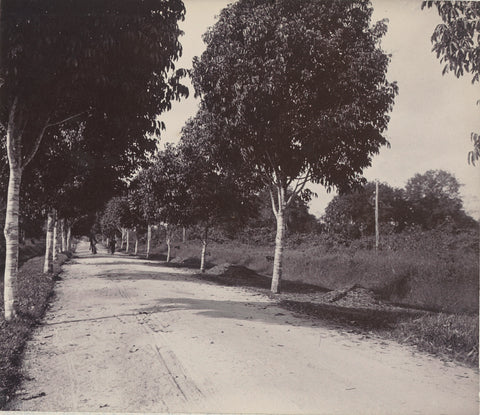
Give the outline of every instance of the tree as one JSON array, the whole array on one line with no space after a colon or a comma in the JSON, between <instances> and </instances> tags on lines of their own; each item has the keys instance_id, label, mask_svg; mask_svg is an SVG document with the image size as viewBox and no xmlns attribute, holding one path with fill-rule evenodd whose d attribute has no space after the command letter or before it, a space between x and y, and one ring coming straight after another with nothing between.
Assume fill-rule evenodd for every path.
<instances>
[{"instance_id":1,"label":"tree","mask_svg":"<svg viewBox=\"0 0 480 415\"><path fill-rule=\"evenodd\" d=\"M370 182L352 192L340 194L334 197L327 207L323 219L329 232L338 234L348 239L352 239L375 234L374 204L375 192L375 183ZM411 224L411 214L409 205L405 198L404 190L400 189L395 189L385 183L379 183L379 220L381 230L388 227L389 231L399 232L403 230L407 225Z\"/></svg>"},{"instance_id":2,"label":"tree","mask_svg":"<svg viewBox=\"0 0 480 415\"><path fill-rule=\"evenodd\" d=\"M147 235L146 258L148 259L150 254L152 225L159 222L158 213L158 203L153 190L154 184L154 176L152 167L139 171L130 183L129 190L129 197L130 209L137 218L140 228L143 224L147 230Z\"/></svg>"},{"instance_id":3,"label":"tree","mask_svg":"<svg viewBox=\"0 0 480 415\"><path fill-rule=\"evenodd\" d=\"M433 50L444 65L442 74L452 71L457 78L464 75L465 72L473 74L472 83L478 82L480 78L480 2L476 1L424 1L422 4L422 9L426 7L430 8L436 6L438 12L443 22L436 26L431 38L433 45ZM473 164L480 158L480 135L472 131L471 138L474 146L473 150L469 152L468 161Z\"/></svg>"},{"instance_id":4,"label":"tree","mask_svg":"<svg viewBox=\"0 0 480 415\"><path fill-rule=\"evenodd\" d=\"M20 193L23 208L19 212L24 216L27 208L30 217L47 217L46 247L44 272L53 272L53 267L52 261L56 260L57 241L57 234L60 223L64 223L66 212L79 205L69 190L72 185L77 186L83 179L82 173L88 175L85 161L79 158L82 154L76 145L79 141L82 129L62 129L54 134L49 134L44 137L44 146L37 151L37 155L25 168L22 177L23 185ZM66 227L62 226L62 233L63 249L66 249L66 237L63 233Z\"/></svg>"},{"instance_id":5,"label":"tree","mask_svg":"<svg viewBox=\"0 0 480 415\"><path fill-rule=\"evenodd\" d=\"M186 89L178 83L184 71L174 72L174 62L180 54L178 21L184 18L185 9L181 0L157 1L153 0L137 1L52 0L48 2L40 0L3 0L0 6L0 63L0 123L6 132L6 144L9 163L9 179L5 228L6 249L5 284L5 318L9 321L14 315L14 282L18 267L18 230L20 185L23 171L35 155L45 134L60 124L88 116L88 127L100 134L86 134L96 143L103 139L110 142L115 154L122 153L122 160L130 160L155 147L146 133L158 133L162 127L156 116L171 106L170 101L187 93Z\"/></svg>"},{"instance_id":6,"label":"tree","mask_svg":"<svg viewBox=\"0 0 480 415\"><path fill-rule=\"evenodd\" d=\"M122 232L122 228L124 227L126 222L129 222L130 210L128 201L126 197L116 196L109 200L106 205L100 220L102 233L109 238L114 238Z\"/></svg>"},{"instance_id":7,"label":"tree","mask_svg":"<svg viewBox=\"0 0 480 415\"><path fill-rule=\"evenodd\" d=\"M205 256L208 243L209 231L214 227L220 227L224 224L236 222L240 223L245 221L251 213L250 194L253 189L250 182L239 180L231 170L220 169L218 162L219 155L212 136L215 132L209 122L209 114L204 111L200 110L194 118L189 120L183 128L178 150L180 173L177 177L183 193L181 197L177 199L180 206L178 210L182 212L182 216L177 223L181 225L198 225L202 230L202 249L200 271L205 272Z\"/></svg>"},{"instance_id":8,"label":"tree","mask_svg":"<svg viewBox=\"0 0 480 415\"><path fill-rule=\"evenodd\" d=\"M429 170L423 174L417 174L408 181L405 188L406 198L411 205L413 213L413 219L415 223L421 226L425 229L432 229L442 224L447 221L452 221L455 225L464 226L472 223L473 219L469 218L463 210L463 203L461 199L459 191L461 186L457 179L449 172L442 170Z\"/></svg>"},{"instance_id":9,"label":"tree","mask_svg":"<svg viewBox=\"0 0 480 415\"><path fill-rule=\"evenodd\" d=\"M363 169L371 164L371 158L387 141L383 134L389 119L387 114L392 108L398 86L386 80L386 72L390 57L381 50L378 43L387 30L384 20L370 27L372 9L369 2L325 0L302 2L291 0L241 0L221 11L219 20L204 36L207 47L201 58L195 58L192 78L196 91L202 98L204 109L211 113L212 128L221 125L222 133L211 135L222 149L221 162L241 164L260 180L269 191L277 226L272 292L280 292L286 208L298 197L308 200L312 195L307 186L308 182L320 183L328 188L337 187L343 189L363 180L361 176Z\"/></svg>"},{"instance_id":10,"label":"tree","mask_svg":"<svg viewBox=\"0 0 480 415\"><path fill-rule=\"evenodd\" d=\"M149 169L150 181L150 185L156 211L155 216L158 223L163 223L166 233L167 255L167 263L170 259L171 247L172 239L177 227L182 226L188 222L188 217L185 210L186 198L186 184L182 176L182 166L180 162L178 151L173 145L167 145L164 150L158 153L154 163Z\"/></svg>"}]
</instances>

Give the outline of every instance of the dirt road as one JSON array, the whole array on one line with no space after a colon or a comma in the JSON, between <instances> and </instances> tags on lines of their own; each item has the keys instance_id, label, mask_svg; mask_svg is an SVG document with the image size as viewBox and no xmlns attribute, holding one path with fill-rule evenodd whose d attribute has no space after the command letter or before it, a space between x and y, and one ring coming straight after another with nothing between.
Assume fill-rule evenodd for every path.
<instances>
[{"instance_id":1,"label":"dirt road","mask_svg":"<svg viewBox=\"0 0 480 415\"><path fill-rule=\"evenodd\" d=\"M86 243L80 243L76 258L67 265L61 281L57 283L54 303L27 348L24 364L27 379L7 410L120 412L301 413L334 414L478 414L478 375L474 370L441 361L397 344L323 328L316 322L281 309L268 297L237 288L228 288L191 279L192 270L165 267L160 263L120 255L110 256L102 249L96 257L88 253Z\"/></svg>"}]
</instances>

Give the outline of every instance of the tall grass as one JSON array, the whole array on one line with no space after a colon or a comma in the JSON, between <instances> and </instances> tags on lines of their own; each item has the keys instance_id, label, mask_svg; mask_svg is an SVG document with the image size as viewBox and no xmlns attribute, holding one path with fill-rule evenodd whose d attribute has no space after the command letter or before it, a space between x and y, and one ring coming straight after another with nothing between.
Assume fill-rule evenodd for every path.
<instances>
[{"instance_id":1,"label":"tall grass","mask_svg":"<svg viewBox=\"0 0 480 415\"><path fill-rule=\"evenodd\" d=\"M478 232L474 230L456 233L440 229L428 232L413 231L385 237L380 251L376 253L371 239L359 240L347 246L332 241L324 236L307 236L300 239L291 238L284 253L283 273L285 279L313 284L329 289L339 289L356 284L372 290L384 299L402 305L437 311L456 313L478 313L479 275ZM261 245L240 243L235 241L210 242L207 261L212 264L228 263L245 266L264 275L270 275L272 271L273 246L269 244ZM184 244L176 243L173 255L184 259L200 257L200 242L190 241ZM164 250L164 246L160 243L159 250Z\"/></svg>"},{"instance_id":2,"label":"tall grass","mask_svg":"<svg viewBox=\"0 0 480 415\"><path fill-rule=\"evenodd\" d=\"M422 350L430 353L453 357L456 360L478 367L479 339L479 319L475 316L439 313L430 313L422 316L404 321L399 324L390 332L390 336L400 342L414 344Z\"/></svg>"}]
</instances>

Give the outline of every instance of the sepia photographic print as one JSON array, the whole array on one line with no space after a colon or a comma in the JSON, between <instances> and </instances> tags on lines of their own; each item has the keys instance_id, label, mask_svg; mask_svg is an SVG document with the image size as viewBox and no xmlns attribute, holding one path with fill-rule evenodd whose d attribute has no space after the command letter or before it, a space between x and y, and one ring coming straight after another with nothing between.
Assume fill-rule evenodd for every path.
<instances>
[{"instance_id":1,"label":"sepia photographic print","mask_svg":"<svg viewBox=\"0 0 480 415\"><path fill-rule=\"evenodd\" d=\"M478 413L480 156L480 1L349 0L0 0L0 217L3 228L0 245L0 413L312 414L451 415Z\"/></svg>"}]
</instances>

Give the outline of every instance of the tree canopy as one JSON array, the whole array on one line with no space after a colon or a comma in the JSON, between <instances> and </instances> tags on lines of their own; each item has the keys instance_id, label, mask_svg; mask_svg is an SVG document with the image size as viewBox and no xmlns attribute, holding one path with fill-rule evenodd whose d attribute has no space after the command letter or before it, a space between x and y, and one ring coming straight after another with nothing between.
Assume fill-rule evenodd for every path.
<instances>
[{"instance_id":1,"label":"tree canopy","mask_svg":"<svg viewBox=\"0 0 480 415\"><path fill-rule=\"evenodd\" d=\"M130 223L130 213L129 204L127 198L125 197L116 196L109 200L106 205L102 215L101 214L100 222L102 233L109 238L115 238L116 235L121 234L121 229Z\"/></svg>"},{"instance_id":2,"label":"tree canopy","mask_svg":"<svg viewBox=\"0 0 480 415\"><path fill-rule=\"evenodd\" d=\"M478 23L480 18L480 3L477 1L423 1L422 8L430 8L435 6L443 22L437 25L432 35L433 50L442 63L444 63L443 73L451 71L458 77L462 76L466 72L472 74L472 83L480 81L480 39L479 41L480 28Z\"/></svg>"},{"instance_id":3,"label":"tree canopy","mask_svg":"<svg viewBox=\"0 0 480 415\"><path fill-rule=\"evenodd\" d=\"M193 80L196 91L200 94L207 109L224 118L229 133L220 138L231 140L240 148L243 159L269 181L274 175L287 184L302 176L325 185L343 187L358 179L362 169L369 165L371 155L387 142L382 133L386 128L389 118L386 114L392 107L397 85L387 81L385 75L389 57L377 45L386 30L385 22L379 22L370 29L369 22L372 10L368 3L363 1L313 1L309 2L242 0L223 10L217 23L204 36L207 48L200 58L194 60Z\"/></svg>"},{"instance_id":4,"label":"tree canopy","mask_svg":"<svg viewBox=\"0 0 480 415\"><path fill-rule=\"evenodd\" d=\"M432 35L431 40L433 44L433 50L444 65L442 74L452 71L458 77L463 76L465 72L469 73L473 76L472 83L477 83L480 79L480 2L476 1L440 1L424 1L422 4L422 9L426 7L430 8L436 6L438 12L443 22L437 25ZM477 132L472 132L471 137L474 147L468 154L468 162L474 164L480 157L480 136Z\"/></svg>"},{"instance_id":5,"label":"tree canopy","mask_svg":"<svg viewBox=\"0 0 480 415\"><path fill-rule=\"evenodd\" d=\"M170 105L170 101L184 91L178 81L178 75L168 80L166 73L175 68L173 62L180 54L178 21L184 18L184 6L180 0L160 1L99 1L52 0L47 2L39 0L6 0L2 2L1 25L1 81L2 121L5 125L13 103L16 98L18 115L25 121L27 109L30 123L38 123L38 127L44 127L46 118L53 123L81 112L92 110L105 114L132 112L134 119L152 133L161 126L153 119Z\"/></svg>"},{"instance_id":6,"label":"tree canopy","mask_svg":"<svg viewBox=\"0 0 480 415\"><path fill-rule=\"evenodd\" d=\"M431 229L447 221L460 225L470 225L475 222L466 215L463 209L463 203L460 196L460 189L461 185L455 177L449 172L442 170L429 170L423 174L417 174L408 181L405 188L405 195L412 208L414 222L426 229Z\"/></svg>"}]
</instances>

